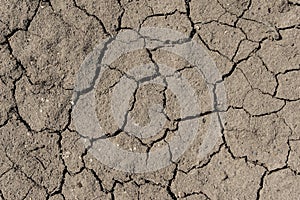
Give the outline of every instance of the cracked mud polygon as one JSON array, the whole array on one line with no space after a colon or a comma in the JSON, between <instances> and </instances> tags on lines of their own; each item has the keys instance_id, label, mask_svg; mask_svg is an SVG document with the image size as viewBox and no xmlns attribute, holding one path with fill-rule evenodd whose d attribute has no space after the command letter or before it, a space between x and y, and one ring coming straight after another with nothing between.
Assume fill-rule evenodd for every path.
<instances>
[{"instance_id":1,"label":"cracked mud polygon","mask_svg":"<svg viewBox=\"0 0 300 200\"><path fill-rule=\"evenodd\" d=\"M108 0L62 0L0 0L0 200L36 200L145 199L185 199L189 200L258 199L265 200L300 199L300 38L300 2L296 0L270 0L266 1L250 0ZM91 77L92 81L81 80L80 72L87 60L104 41L130 31L142 30L153 27L179 32L200 46L213 65L203 61L203 66L214 66L218 74L218 79L209 80L202 71L181 56L167 51L163 47L146 48L124 53L105 68L97 68ZM87 135L78 127L89 127L89 119L82 120L74 117L74 111L83 96L92 90L95 92L95 113L104 134ZM109 165L101 160L105 155L115 156L114 152L97 152L100 141L105 141L131 155L148 155L143 170L137 170L131 160L124 157L122 162ZM198 102L190 115L182 115L180 109L189 107L172 90L172 84L166 83L169 79L188 82ZM189 143L183 152L175 156L172 146L174 139ZM125 117L121 124L115 119L127 94L128 103ZM169 151L154 162L149 168L151 153L165 148ZM214 140L204 147L207 151L199 156L203 145L214 131ZM190 137L193 128L186 128L178 135L178 131L191 124L199 126L194 136ZM166 44L175 46L180 53L181 43L168 40ZM141 134L129 134L136 127L146 127ZM160 65L172 67L172 73L164 73ZM126 85L131 87L133 93L123 89ZM78 81L85 87L78 91ZM139 72L134 70L135 66L143 67ZM169 163L158 165L167 159ZM135 77L148 76L139 80ZM110 49L108 43L104 49ZM156 122L160 129L156 130ZM226 94L225 100L221 94ZM110 105L117 102L116 106Z\"/></svg>"}]
</instances>

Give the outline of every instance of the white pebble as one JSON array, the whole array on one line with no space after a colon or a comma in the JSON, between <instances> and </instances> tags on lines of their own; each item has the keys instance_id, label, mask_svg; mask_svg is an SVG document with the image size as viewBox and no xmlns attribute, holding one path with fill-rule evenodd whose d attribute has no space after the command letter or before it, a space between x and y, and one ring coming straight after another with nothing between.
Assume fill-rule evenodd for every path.
<instances>
[{"instance_id":1,"label":"white pebble","mask_svg":"<svg viewBox=\"0 0 300 200\"><path fill-rule=\"evenodd\" d=\"M65 152L64 157L64 158L68 158L69 157L71 153L69 151Z\"/></svg>"}]
</instances>

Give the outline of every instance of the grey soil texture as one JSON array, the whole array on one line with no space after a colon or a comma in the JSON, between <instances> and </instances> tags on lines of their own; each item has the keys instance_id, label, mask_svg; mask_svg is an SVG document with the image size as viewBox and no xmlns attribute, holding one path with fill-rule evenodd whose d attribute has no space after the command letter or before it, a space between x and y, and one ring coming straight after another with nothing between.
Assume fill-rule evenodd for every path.
<instances>
[{"instance_id":1,"label":"grey soil texture","mask_svg":"<svg viewBox=\"0 0 300 200\"><path fill-rule=\"evenodd\" d=\"M300 200L300 4L298 0L124 0L0 0L0 200L69 200L116 199L120 200L141 199L232 200L267 200ZM221 79L214 83L206 83L185 60L160 49L148 49L127 53L116 60L104 73L97 87L97 115L108 140L126 151L149 152L167 145L183 122L180 118L176 96L166 86L151 84L138 86L130 101L132 106L130 113L138 125L145 126L150 122L148 109L152 104L162 105L168 120L161 132L150 138L137 138L120 131L110 112L110 99L114 88L122 76L134 65L161 63L174 66L178 72L188 80L201 101L201 111L189 120L200 120L201 126L197 135L184 154L162 169L142 173L126 172L109 167L96 158L90 150L95 140L91 140L88 148L81 140L83 136L77 131L72 116L72 96L77 73L88 54L105 39L129 29L137 30L143 27L158 27L176 30L191 38L202 46L215 63L221 75ZM220 137L210 152L203 158L197 157L198 148L201 144L211 116L218 116L224 115L217 128ZM207 89L209 85L217 92L222 90L222 84L226 87L227 103L213 99L214 105Z\"/></svg>"}]
</instances>

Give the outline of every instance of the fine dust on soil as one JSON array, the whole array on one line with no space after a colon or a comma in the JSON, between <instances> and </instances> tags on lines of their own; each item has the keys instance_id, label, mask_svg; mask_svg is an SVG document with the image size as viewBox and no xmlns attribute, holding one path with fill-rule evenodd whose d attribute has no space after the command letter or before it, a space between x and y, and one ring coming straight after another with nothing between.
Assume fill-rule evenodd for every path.
<instances>
[{"instance_id":1,"label":"fine dust on soil","mask_svg":"<svg viewBox=\"0 0 300 200\"><path fill-rule=\"evenodd\" d=\"M95 0L85 1L81 0L0 0L0 200L39 200L144 199L228 200L235 199L285 199L298 200L300 195L300 37L300 2L296 0L270 0L266 1L250 0ZM117 59L103 76L97 89L98 94L97 114L107 134L115 132L118 128L109 112L109 99L115 84L131 65L160 62L173 66L191 81L192 86L201 100L201 115L195 118L202 123L203 127L186 152L169 166L154 172L132 173L116 170L103 164L93 156L80 140L81 136L77 131L71 116L72 110L72 96L77 72L86 57L100 41L127 29L136 29L149 26L173 29L191 37L205 49L214 61L222 77L220 81L214 85L216 92L222 90L221 83L226 87L227 103L216 101L217 107L211 105L205 81L194 76L194 69L183 60L164 51L156 50L133 52ZM176 98L168 88L151 84L138 87L132 102L136 101L131 113L137 124L146 125L149 121L147 108L154 104L164 104L164 111L171 119L155 137L138 139L122 132L107 139L113 143L128 151L148 152L167 144L180 125ZM226 119L220 121L220 139L208 156L200 160L196 155L198 146L203 140L202 136L211 116L218 113L225 113ZM131 58L138 57L138 62Z\"/></svg>"}]
</instances>

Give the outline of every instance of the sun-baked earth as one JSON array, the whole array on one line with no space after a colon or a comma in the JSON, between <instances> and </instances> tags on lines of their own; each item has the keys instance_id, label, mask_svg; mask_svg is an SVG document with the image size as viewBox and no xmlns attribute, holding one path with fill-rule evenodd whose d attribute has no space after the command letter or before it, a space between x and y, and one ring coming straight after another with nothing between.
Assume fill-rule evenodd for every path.
<instances>
[{"instance_id":1,"label":"sun-baked earth","mask_svg":"<svg viewBox=\"0 0 300 200\"><path fill-rule=\"evenodd\" d=\"M285 199L296 200L300 198L300 13L299 0L120 0L0 0L0 200L45 200L140 199L235 200L278 200ZM201 46L215 63L221 78L213 83L206 82L186 60L160 49L146 49L128 53L117 59L106 69L95 87L97 100L96 111L100 123L110 142L127 151L147 153L167 146L187 120L195 120L201 127L187 150L178 158L174 159L170 156L171 164L159 170L141 173L125 172L103 164L91 151L97 139L86 138L86 144L81 141L84 136L77 131L72 114L74 104L72 96L78 70L87 56L103 40L129 29L138 30L144 27L157 27L173 29L191 38ZM160 84L141 84L129 77L132 66L148 64L149 71L156 69L158 63L174 67L178 75L187 79L200 101L200 112L183 120L178 107L178 100L162 78ZM111 99L115 88L124 76L132 83L136 93L129 99L130 115L136 124L144 126L150 123L152 105L162 105L152 111L162 113L169 118L157 135L146 138L133 137L120 128L111 114ZM206 157L198 157L198 148L203 140L212 116L218 120L216 128L219 138ZM226 103L208 93L212 87L215 94L223 90L223 85L226 89Z\"/></svg>"}]
</instances>

